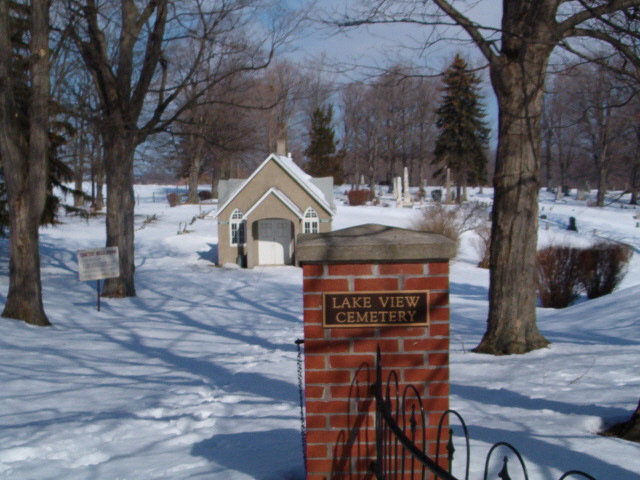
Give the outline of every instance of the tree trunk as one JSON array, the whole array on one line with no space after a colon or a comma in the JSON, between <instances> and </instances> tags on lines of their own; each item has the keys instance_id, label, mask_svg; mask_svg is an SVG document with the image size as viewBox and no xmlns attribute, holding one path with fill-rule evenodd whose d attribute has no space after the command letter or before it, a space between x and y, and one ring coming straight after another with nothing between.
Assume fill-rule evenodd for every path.
<instances>
[{"instance_id":1,"label":"tree trunk","mask_svg":"<svg viewBox=\"0 0 640 480\"><path fill-rule=\"evenodd\" d=\"M199 181L199 177L203 160L199 154L200 153L192 154L192 159L191 157L190 164L188 182L188 194L187 203L194 204L199 203L198 190Z\"/></svg>"},{"instance_id":2,"label":"tree trunk","mask_svg":"<svg viewBox=\"0 0 640 480\"><path fill-rule=\"evenodd\" d=\"M136 144L132 134L123 129L114 128L115 122L107 122L110 126L108 131L103 132L104 152L105 152L104 165L107 189L107 213L106 220L107 238L106 247L118 246L119 255L120 277L107 279L104 284L102 295L106 297L122 297L135 296L134 274L135 270L134 257L134 212L135 202L133 186L134 182L133 161Z\"/></svg>"},{"instance_id":3,"label":"tree trunk","mask_svg":"<svg viewBox=\"0 0 640 480\"><path fill-rule=\"evenodd\" d=\"M74 194L74 207L83 207L85 202L84 197L81 193L83 189L84 172L86 152L85 142L81 140L79 143L79 147L76 153L76 157L74 160L74 189L77 191Z\"/></svg>"},{"instance_id":4,"label":"tree trunk","mask_svg":"<svg viewBox=\"0 0 640 480\"><path fill-rule=\"evenodd\" d=\"M607 184L606 180L608 175L608 170L606 166L607 159L601 159L601 163L598 171L597 187L596 204L599 207L604 207L605 203L605 197L607 190Z\"/></svg>"},{"instance_id":5,"label":"tree trunk","mask_svg":"<svg viewBox=\"0 0 640 480\"><path fill-rule=\"evenodd\" d=\"M104 181L104 165L103 150L99 134L95 133L94 140L94 154L92 162L93 166L92 169L95 182L95 189L93 197L93 209L96 211L101 211L104 207L104 197L103 193Z\"/></svg>"},{"instance_id":6,"label":"tree trunk","mask_svg":"<svg viewBox=\"0 0 640 480\"><path fill-rule=\"evenodd\" d=\"M489 313L486 332L481 342L474 351L493 354L519 354L548 345L548 341L540 334L536 324L536 258L538 219L538 203L540 160L540 119L546 61L551 49L538 48L536 55L532 52L536 47L528 45L528 61L524 62L515 55L500 64L492 65L491 76L499 106L499 132L494 181L494 199L490 257Z\"/></svg>"},{"instance_id":7,"label":"tree trunk","mask_svg":"<svg viewBox=\"0 0 640 480\"><path fill-rule=\"evenodd\" d=\"M30 324L40 326L49 326L50 324L43 307L40 269L39 238L38 230L40 217L32 217L26 207L29 201L22 194L19 198L10 200L11 205L10 226L11 231L9 244L10 260L10 276L9 289L5 306L1 316L22 320Z\"/></svg>"},{"instance_id":8,"label":"tree trunk","mask_svg":"<svg viewBox=\"0 0 640 480\"><path fill-rule=\"evenodd\" d=\"M33 0L31 6L31 60L30 65L31 87L29 102L29 130L28 135L21 126L14 96L15 88L11 73L11 56L12 48L8 33L8 2L1 2L0 9L0 135L0 152L3 162L9 208L10 234L10 278L8 295L2 316L22 320L33 325L46 326L50 325L43 308L40 272L39 227L45 205L47 186L49 115L48 105L49 95L48 0Z\"/></svg>"},{"instance_id":9,"label":"tree trunk","mask_svg":"<svg viewBox=\"0 0 640 480\"><path fill-rule=\"evenodd\" d=\"M617 424L602 433L602 435L609 436L613 436L627 440L640 443L640 400L638 405L628 421Z\"/></svg>"}]
</instances>

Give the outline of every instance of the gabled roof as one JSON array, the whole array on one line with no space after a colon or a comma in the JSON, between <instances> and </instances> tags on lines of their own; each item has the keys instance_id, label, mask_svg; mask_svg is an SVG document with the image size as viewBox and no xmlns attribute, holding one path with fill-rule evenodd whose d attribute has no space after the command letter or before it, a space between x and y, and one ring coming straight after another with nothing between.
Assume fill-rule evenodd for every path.
<instances>
[{"instance_id":1,"label":"gabled roof","mask_svg":"<svg viewBox=\"0 0 640 480\"><path fill-rule=\"evenodd\" d=\"M244 218L249 217L252 212L268 197L273 194L276 197L300 219L304 218L303 217L303 213L285 194L275 187L271 187L268 191L263 194L261 198L256 201L244 214Z\"/></svg>"},{"instance_id":2,"label":"gabled roof","mask_svg":"<svg viewBox=\"0 0 640 480\"><path fill-rule=\"evenodd\" d=\"M309 195L328 213L331 215L335 214L335 209L331 201L319 187L312 182L312 177L304 172L301 168L294 163L293 158L274 154L270 154L252 174L249 178L245 180L230 193L218 210L215 216L222 212L259 173L271 161L275 162Z\"/></svg>"}]
</instances>

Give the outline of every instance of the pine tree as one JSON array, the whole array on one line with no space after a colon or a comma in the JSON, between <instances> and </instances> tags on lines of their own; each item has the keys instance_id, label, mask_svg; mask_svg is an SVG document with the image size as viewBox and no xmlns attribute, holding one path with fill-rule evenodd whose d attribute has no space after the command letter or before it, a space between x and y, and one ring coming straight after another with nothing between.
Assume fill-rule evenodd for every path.
<instances>
[{"instance_id":1,"label":"pine tree","mask_svg":"<svg viewBox=\"0 0 640 480\"><path fill-rule=\"evenodd\" d=\"M330 105L325 108L321 107L315 109L312 115L312 123L310 132L310 143L305 152L309 160L305 169L307 173L315 177L322 177L333 176L335 184L343 184L344 176L342 165L343 154L336 151L335 133L331 124L333 116L333 107Z\"/></svg>"},{"instance_id":2,"label":"pine tree","mask_svg":"<svg viewBox=\"0 0 640 480\"><path fill-rule=\"evenodd\" d=\"M8 66L11 76L11 82L13 89L12 95L15 106L14 116L22 132L29 131L30 126L29 110L30 82L29 61L32 57L29 43L30 35L30 10L28 5L18 2L9 1L6 19L9 31L9 42L11 46L11 62ZM67 142L65 136L72 133L72 129L68 123L60 121L55 118L63 109L59 104L49 99L48 103L49 115L49 126L47 160L47 194L40 222L43 225L54 225L57 221L57 214L60 207L75 213L78 209L61 204L60 198L53 193L55 188L59 190L65 195L72 193L85 196L82 191L78 192L66 186L64 182L69 182L73 178L71 169L61 160L58 150ZM9 214L9 204L7 200L7 189L4 172L2 166L2 156L0 152L0 236L4 236L10 225ZM23 143L28 146L29 140L27 135Z\"/></svg>"},{"instance_id":3,"label":"pine tree","mask_svg":"<svg viewBox=\"0 0 640 480\"><path fill-rule=\"evenodd\" d=\"M468 68L467 64L460 55L456 55L454 60L444 73L444 81L442 102L436 111L438 117L436 125L440 130L436 143L434 164L443 164L438 173L443 173L446 168L450 169L459 189L462 185L473 184L481 184L486 182L487 164L486 150L489 136L489 130L483 120L486 116L482 105L478 86L480 81ZM460 191L457 197L460 201Z\"/></svg>"}]
</instances>

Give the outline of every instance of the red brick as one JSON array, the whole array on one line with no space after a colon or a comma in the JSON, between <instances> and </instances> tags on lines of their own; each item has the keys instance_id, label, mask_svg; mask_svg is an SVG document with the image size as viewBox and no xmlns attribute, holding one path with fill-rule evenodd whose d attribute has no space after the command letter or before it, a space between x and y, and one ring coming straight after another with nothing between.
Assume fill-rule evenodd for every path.
<instances>
[{"instance_id":1,"label":"red brick","mask_svg":"<svg viewBox=\"0 0 640 480\"><path fill-rule=\"evenodd\" d=\"M327 478L331 471L332 472L334 461L330 459L308 459L307 463L307 467L309 474L307 476L307 480L311 477L309 475L316 475L324 473L327 475Z\"/></svg>"},{"instance_id":2,"label":"red brick","mask_svg":"<svg viewBox=\"0 0 640 480\"><path fill-rule=\"evenodd\" d=\"M311 309L322 308L322 294L304 294L303 297L303 307L306 309Z\"/></svg>"},{"instance_id":3,"label":"red brick","mask_svg":"<svg viewBox=\"0 0 640 480\"><path fill-rule=\"evenodd\" d=\"M385 327L382 331L384 336L388 338L394 338L419 337L423 337L428 335L428 327Z\"/></svg>"},{"instance_id":4,"label":"red brick","mask_svg":"<svg viewBox=\"0 0 640 480\"><path fill-rule=\"evenodd\" d=\"M349 275L364 276L370 275L373 273L372 264L334 264L328 266L328 276L345 276Z\"/></svg>"},{"instance_id":5,"label":"red brick","mask_svg":"<svg viewBox=\"0 0 640 480\"><path fill-rule=\"evenodd\" d=\"M307 430L307 444L324 444L335 445L339 438L342 433L338 430L332 430L325 429L321 430Z\"/></svg>"},{"instance_id":6,"label":"red brick","mask_svg":"<svg viewBox=\"0 0 640 480\"><path fill-rule=\"evenodd\" d=\"M329 478L327 474L315 474L308 472L307 471L306 480L328 480L328 478Z\"/></svg>"},{"instance_id":7,"label":"red brick","mask_svg":"<svg viewBox=\"0 0 640 480\"><path fill-rule=\"evenodd\" d=\"M445 366L445 367L449 365L449 357L448 353L429 353L428 357L430 357L428 361L430 366Z\"/></svg>"},{"instance_id":8,"label":"red brick","mask_svg":"<svg viewBox=\"0 0 640 480\"><path fill-rule=\"evenodd\" d=\"M323 339L325 335L325 329L320 325L312 324L305 322L304 327L305 349L308 340L313 339Z\"/></svg>"},{"instance_id":9,"label":"red brick","mask_svg":"<svg viewBox=\"0 0 640 480\"><path fill-rule=\"evenodd\" d=\"M305 397L305 398L310 399L321 399L325 396L324 395L325 388L321 386L306 386L304 391Z\"/></svg>"},{"instance_id":10,"label":"red brick","mask_svg":"<svg viewBox=\"0 0 640 480\"><path fill-rule=\"evenodd\" d=\"M330 418L330 428L348 429L350 430L357 426L358 426L358 431L362 433L361 437L365 437L365 433L369 436L375 438L373 407L370 409L371 415L366 414L352 415L332 415Z\"/></svg>"},{"instance_id":11,"label":"red brick","mask_svg":"<svg viewBox=\"0 0 640 480\"><path fill-rule=\"evenodd\" d=\"M347 411L348 407L348 402L344 400L312 400L306 402L306 412L313 414L341 414Z\"/></svg>"},{"instance_id":12,"label":"red brick","mask_svg":"<svg viewBox=\"0 0 640 480\"><path fill-rule=\"evenodd\" d=\"M432 351L439 351L448 350L449 346L449 342L447 338L427 338L419 339L414 339L403 340L403 350L408 352L415 351L423 351L427 352Z\"/></svg>"},{"instance_id":13,"label":"red brick","mask_svg":"<svg viewBox=\"0 0 640 480\"><path fill-rule=\"evenodd\" d=\"M429 274L432 275L449 275L449 262L435 262L428 264Z\"/></svg>"},{"instance_id":14,"label":"red brick","mask_svg":"<svg viewBox=\"0 0 640 480\"><path fill-rule=\"evenodd\" d=\"M414 369L404 370L404 381L408 383L421 382L448 382L449 378L449 373L448 368L431 368L419 369Z\"/></svg>"},{"instance_id":15,"label":"red brick","mask_svg":"<svg viewBox=\"0 0 640 480\"><path fill-rule=\"evenodd\" d=\"M302 268L303 270L303 276L306 277L311 277L322 276L324 267L323 265L313 264L304 264Z\"/></svg>"},{"instance_id":16,"label":"red brick","mask_svg":"<svg viewBox=\"0 0 640 480\"><path fill-rule=\"evenodd\" d=\"M347 399L371 397L373 396L372 387L367 385L366 382L361 382L357 388L353 384L336 386L329 386L331 399ZM371 382L375 379L371 378Z\"/></svg>"},{"instance_id":17,"label":"red brick","mask_svg":"<svg viewBox=\"0 0 640 480\"><path fill-rule=\"evenodd\" d=\"M436 373L440 370L445 370L443 369L435 369L424 367L426 368L415 368L403 370L403 378L400 380L408 383L412 383L432 381L437 381L435 380L444 381L448 379L446 373L444 379L442 373Z\"/></svg>"},{"instance_id":18,"label":"red brick","mask_svg":"<svg viewBox=\"0 0 640 480\"><path fill-rule=\"evenodd\" d=\"M326 364L325 360L327 358L323 355L313 355L305 354L305 368L311 370L326 369Z\"/></svg>"},{"instance_id":19,"label":"red brick","mask_svg":"<svg viewBox=\"0 0 640 480\"><path fill-rule=\"evenodd\" d=\"M317 444L313 445L307 445L307 458L328 458L329 454L329 450L326 445L322 444Z\"/></svg>"},{"instance_id":20,"label":"red brick","mask_svg":"<svg viewBox=\"0 0 640 480\"><path fill-rule=\"evenodd\" d=\"M376 328L359 328L336 328L328 329L330 333L330 338L367 338L376 337L378 329Z\"/></svg>"},{"instance_id":21,"label":"red brick","mask_svg":"<svg viewBox=\"0 0 640 480\"><path fill-rule=\"evenodd\" d=\"M373 480L374 476L371 470L370 466L372 461L375 460L375 449L370 448L368 454L365 458L358 459L356 462L356 466L357 470L361 473L363 480Z\"/></svg>"},{"instance_id":22,"label":"red brick","mask_svg":"<svg viewBox=\"0 0 640 480\"><path fill-rule=\"evenodd\" d=\"M444 396L448 397L450 394L450 384L447 382L432 382L428 384L429 396L434 397Z\"/></svg>"},{"instance_id":23,"label":"red brick","mask_svg":"<svg viewBox=\"0 0 640 480\"><path fill-rule=\"evenodd\" d=\"M444 412L438 411L440 412L428 412L428 424L432 426L437 427L438 426ZM449 422L446 416L442 424L442 433L443 439L447 430Z\"/></svg>"},{"instance_id":24,"label":"red brick","mask_svg":"<svg viewBox=\"0 0 640 480\"><path fill-rule=\"evenodd\" d=\"M430 331L430 335L434 337L443 336L448 337L449 335L449 324L448 322L446 323L437 323L439 324L432 323L429 330Z\"/></svg>"},{"instance_id":25,"label":"red brick","mask_svg":"<svg viewBox=\"0 0 640 480\"><path fill-rule=\"evenodd\" d=\"M354 287L355 291L365 291L388 290L398 290L399 286L398 278L372 278L368 279L360 278L356 278L354 281Z\"/></svg>"},{"instance_id":26,"label":"red brick","mask_svg":"<svg viewBox=\"0 0 640 480\"><path fill-rule=\"evenodd\" d=\"M405 279L405 288L408 290L448 290L449 286L449 278L445 276L443 277L411 277Z\"/></svg>"},{"instance_id":27,"label":"red brick","mask_svg":"<svg viewBox=\"0 0 640 480\"><path fill-rule=\"evenodd\" d=\"M348 279L328 279L324 278L320 279L308 278L304 278L303 283L303 292L321 292L344 291L348 289Z\"/></svg>"},{"instance_id":28,"label":"red brick","mask_svg":"<svg viewBox=\"0 0 640 480\"><path fill-rule=\"evenodd\" d=\"M404 354L391 355L393 354L382 356L382 362L385 368L407 368L420 367L424 366L426 362L426 358L424 354L414 353L413 354L403 353Z\"/></svg>"},{"instance_id":29,"label":"red brick","mask_svg":"<svg viewBox=\"0 0 640 480\"><path fill-rule=\"evenodd\" d=\"M435 307L447 307L449 304L449 296L448 292L430 292L429 296L429 300L430 306Z\"/></svg>"},{"instance_id":30,"label":"red brick","mask_svg":"<svg viewBox=\"0 0 640 480\"><path fill-rule=\"evenodd\" d=\"M327 416L323 415L305 415L305 424L307 429L325 429L327 426Z\"/></svg>"},{"instance_id":31,"label":"red brick","mask_svg":"<svg viewBox=\"0 0 640 480\"><path fill-rule=\"evenodd\" d=\"M375 359L374 355L355 355L352 354L348 355L331 355L329 358L329 362L330 368L342 368L359 369L362 365L366 365L373 366L375 363Z\"/></svg>"},{"instance_id":32,"label":"red brick","mask_svg":"<svg viewBox=\"0 0 640 480\"><path fill-rule=\"evenodd\" d=\"M445 322L449 320L449 307L437 307L429 309L429 318L431 322Z\"/></svg>"},{"instance_id":33,"label":"red brick","mask_svg":"<svg viewBox=\"0 0 640 480\"><path fill-rule=\"evenodd\" d=\"M379 338L377 339L364 339L354 342L354 352L370 352L375 353L379 345L381 353L395 353L399 351L399 339L389 339Z\"/></svg>"},{"instance_id":34,"label":"red brick","mask_svg":"<svg viewBox=\"0 0 640 480\"><path fill-rule=\"evenodd\" d=\"M323 314L322 310L305 310L303 318L305 324L318 324L322 325L323 319Z\"/></svg>"},{"instance_id":35,"label":"red brick","mask_svg":"<svg viewBox=\"0 0 640 480\"><path fill-rule=\"evenodd\" d=\"M317 370L319 371L310 370L305 372L305 380L307 385L317 385L340 384L349 384L352 380L352 372L348 370Z\"/></svg>"},{"instance_id":36,"label":"red brick","mask_svg":"<svg viewBox=\"0 0 640 480\"><path fill-rule=\"evenodd\" d=\"M379 273L382 275L419 275L424 273L424 263L408 263L406 264L379 264Z\"/></svg>"},{"instance_id":37,"label":"red brick","mask_svg":"<svg viewBox=\"0 0 640 480\"><path fill-rule=\"evenodd\" d=\"M332 353L348 353L350 350L350 344L349 340L333 341L327 341L322 339L319 341L313 340L305 341L305 355L315 355L320 354L324 355Z\"/></svg>"},{"instance_id":38,"label":"red brick","mask_svg":"<svg viewBox=\"0 0 640 480\"><path fill-rule=\"evenodd\" d=\"M436 412L442 412L446 411L449 407L449 397L437 397L435 398L430 398L425 401L425 411Z\"/></svg>"}]
</instances>

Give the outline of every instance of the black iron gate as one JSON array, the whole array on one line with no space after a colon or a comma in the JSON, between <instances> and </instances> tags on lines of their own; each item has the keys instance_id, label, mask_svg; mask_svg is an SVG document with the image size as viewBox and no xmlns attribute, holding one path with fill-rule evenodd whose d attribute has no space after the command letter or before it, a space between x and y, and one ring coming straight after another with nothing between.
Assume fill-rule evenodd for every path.
<instances>
[{"instance_id":1,"label":"black iron gate","mask_svg":"<svg viewBox=\"0 0 640 480\"><path fill-rule=\"evenodd\" d=\"M419 392L413 385L407 385L400 393L397 373L392 370L384 383L382 379L382 366L380 349L377 353L375 394L376 406L376 461L371 464L377 480L406 480L410 479L433 480L469 480L470 451L469 436L465 422L458 412L451 410L444 412L439 421L435 454L429 455L426 434L428 425L427 418ZM466 458L463 476L457 477L453 475L453 460L456 452L453 443L453 429L446 428L448 436L446 452L440 452L444 421L454 415L460 423L464 436ZM526 480L530 479L525 464L520 452L507 442L498 442L492 446L486 457L483 480L487 480L492 459L497 452L506 450L517 460ZM509 456L504 455L497 477L502 480L511 480L508 463ZM572 470L563 474L559 479L580 478L590 480L596 480L592 475L576 470ZM447 455L441 462L440 455Z\"/></svg>"}]
</instances>

